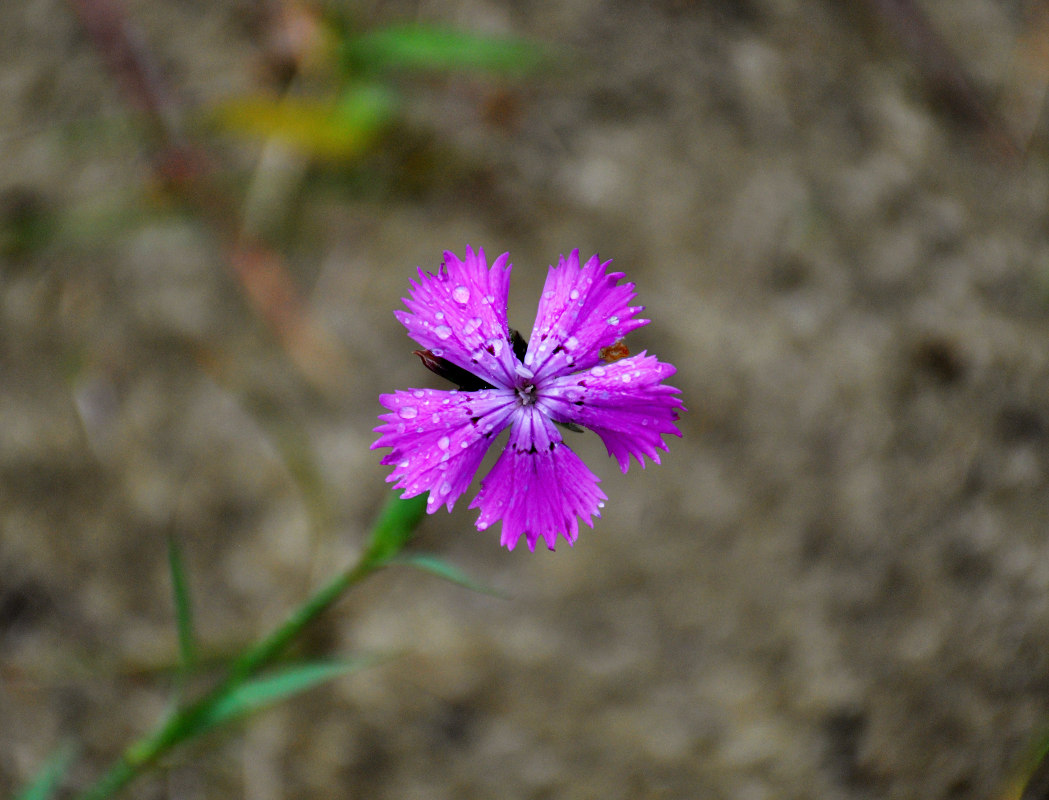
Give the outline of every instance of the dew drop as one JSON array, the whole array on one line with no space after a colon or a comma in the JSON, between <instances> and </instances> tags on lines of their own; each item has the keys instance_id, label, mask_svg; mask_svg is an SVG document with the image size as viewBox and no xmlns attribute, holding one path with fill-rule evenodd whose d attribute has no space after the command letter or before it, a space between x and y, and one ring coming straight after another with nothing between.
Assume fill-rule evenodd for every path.
<instances>
[{"instance_id":1,"label":"dew drop","mask_svg":"<svg viewBox=\"0 0 1049 800\"><path fill-rule=\"evenodd\" d=\"M435 328L434 331L435 335L439 338L443 340L447 339L451 336L452 332L451 328L445 325L442 325Z\"/></svg>"},{"instance_id":2,"label":"dew drop","mask_svg":"<svg viewBox=\"0 0 1049 800\"><path fill-rule=\"evenodd\" d=\"M620 324L620 317L613 315L607 319L607 323L614 326Z\"/></svg>"},{"instance_id":3,"label":"dew drop","mask_svg":"<svg viewBox=\"0 0 1049 800\"><path fill-rule=\"evenodd\" d=\"M494 295L488 294L485 299L488 304L492 304L496 301Z\"/></svg>"},{"instance_id":4,"label":"dew drop","mask_svg":"<svg viewBox=\"0 0 1049 800\"><path fill-rule=\"evenodd\" d=\"M572 289L569 294L570 300L577 300L580 294L577 289Z\"/></svg>"},{"instance_id":5,"label":"dew drop","mask_svg":"<svg viewBox=\"0 0 1049 800\"><path fill-rule=\"evenodd\" d=\"M575 357L570 354L566 354L565 359L566 363L570 366L574 364L575 362Z\"/></svg>"},{"instance_id":6,"label":"dew drop","mask_svg":"<svg viewBox=\"0 0 1049 800\"><path fill-rule=\"evenodd\" d=\"M421 389L417 389L413 391L413 396L417 398L423 398L425 395L425 391Z\"/></svg>"},{"instance_id":7,"label":"dew drop","mask_svg":"<svg viewBox=\"0 0 1049 800\"><path fill-rule=\"evenodd\" d=\"M469 444L466 440L462 440L460 444L460 449L464 449L468 448Z\"/></svg>"},{"instance_id":8,"label":"dew drop","mask_svg":"<svg viewBox=\"0 0 1049 800\"><path fill-rule=\"evenodd\" d=\"M549 300L553 299L555 293L551 290L544 292L544 296L543 294L544 299Z\"/></svg>"},{"instance_id":9,"label":"dew drop","mask_svg":"<svg viewBox=\"0 0 1049 800\"><path fill-rule=\"evenodd\" d=\"M430 352L436 357L440 357L444 355L444 350L440 348L431 348Z\"/></svg>"},{"instance_id":10,"label":"dew drop","mask_svg":"<svg viewBox=\"0 0 1049 800\"><path fill-rule=\"evenodd\" d=\"M444 481L441 485L438 490L440 495L444 496L450 493L452 488L450 482Z\"/></svg>"},{"instance_id":11,"label":"dew drop","mask_svg":"<svg viewBox=\"0 0 1049 800\"><path fill-rule=\"evenodd\" d=\"M407 419L412 419L416 417L418 413L417 409L412 406L402 406L398 412L400 417Z\"/></svg>"},{"instance_id":12,"label":"dew drop","mask_svg":"<svg viewBox=\"0 0 1049 800\"><path fill-rule=\"evenodd\" d=\"M435 318L438 320L443 320L445 315L443 311L436 311L435 314Z\"/></svg>"},{"instance_id":13,"label":"dew drop","mask_svg":"<svg viewBox=\"0 0 1049 800\"><path fill-rule=\"evenodd\" d=\"M468 335L473 333L481 326L482 322L481 317L474 317L466 321L463 328L464 333Z\"/></svg>"},{"instance_id":14,"label":"dew drop","mask_svg":"<svg viewBox=\"0 0 1049 800\"><path fill-rule=\"evenodd\" d=\"M629 383L631 380L633 376L631 374L627 373L621 376L621 380L625 383Z\"/></svg>"},{"instance_id":15,"label":"dew drop","mask_svg":"<svg viewBox=\"0 0 1049 800\"><path fill-rule=\"evenodd\" d=\"M459 285L453 290L452 295L453 299L460 304L466 304L470 298L470 291L465 285Z\"/></svg>"},{"instance_id":16,"label":"dew drop","mask_svg":"<svg viewBox=\"0 0 1049 800\"><path fill-rule=\"evenodd\" d=\"M450 445L450 440L448 436L444 436L439 439L437 446L442 450L447 450Z\"/></svg>"},{"instance_id":17,"label":"dew drop","mask_svg":"<svg viewBox=\"0 0 1049 800\"><path fill-rule=\"evenodd\" d=\"M641 425L643 426L647 426L649 423L647 419L642 419L641 421Z\"/></svg>"},{"instance_id":18,"label":"dew drop","mask_svg":"<svg viewBox=\"0 0 1049 800\"><path fill-rule=\"evenodd\" d=\"M572 336L567 339L564 344L565 349L570 350L576 349L579 345L579 341L576 337Z\"/></svg>"},{"instance_id":19,"label":"dew drop","mask_svg":"<svg viewBox=\"0 0 1049 800\"><path fill-rule=\"evenodd\" d=\"M602 366L595 366L591 371L592 374L596 376L601 377L605 376L607 370Z\"/></svg>"},{"instance_id":20,"label":"dew drop","mask_svg":"<svg viewBox=\"0 0 1049 800\"><path fill-rule=\"evenodd\" d=\"M488 345L492 348L493 354L497 357L501 354L504 342L503 338L497 337L488 341Z\"/></svg>"}]
</instances>

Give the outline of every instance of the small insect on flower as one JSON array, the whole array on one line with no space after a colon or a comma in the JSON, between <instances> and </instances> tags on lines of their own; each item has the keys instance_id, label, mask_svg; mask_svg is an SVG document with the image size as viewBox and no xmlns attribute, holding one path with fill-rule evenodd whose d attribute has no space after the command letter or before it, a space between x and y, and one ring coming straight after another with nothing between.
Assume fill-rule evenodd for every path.
<instances>
[{"instance_id":1,"label":"small insect on flower","mask_svg":"<svg viewBox=\"0 0 1049 800\"><path fill-rule=\"evenodd\" d=\"M611 363L630 356L630 351L623 340L619 340L610 346L601 348L600 353L601 360L607 363Z\"/></svg>"},{"instance_id":2,"label":"small insect on flower","mask_svg":"<svg viewBox=\"0 0 1049 800\"><path fill-rule=\"evenodd\" d=\"M674 423L684 408L677 389L664 383L677 370L643 351L632 356L622 338L649 321L635 317L644 307L628 305L635 295L633 283L620 283L623 273L609 273L596 254L581 265L577 250L550 267L532 333L528 340L507 325L507 303L511 265L505 253L488 266L483 251L466 248L464 260L447 251L436 275L419 270L405 304L408 310L394 313L422 349L414 351L428 369L459 387L451 390L413 389L380 396L385 412L373 448L392 448L381 462L394 468L388 479L408 498L429 491L428 513L443 505L449 510L468 488L494 438L509 427L509 440L469 507L481 509L476 525L480 531L501 520L501 543L512 550L523 534L531 551L540 539L553 551L559 534L571 545L577 539L579 519L591 527L607 497L598 487L599 479L562 440L561 430L593 430L625 473L632 455L643 468L645 456L659 464L658 450L668 450L664 435L682 435Z\"/></svg>"}]
</instances>

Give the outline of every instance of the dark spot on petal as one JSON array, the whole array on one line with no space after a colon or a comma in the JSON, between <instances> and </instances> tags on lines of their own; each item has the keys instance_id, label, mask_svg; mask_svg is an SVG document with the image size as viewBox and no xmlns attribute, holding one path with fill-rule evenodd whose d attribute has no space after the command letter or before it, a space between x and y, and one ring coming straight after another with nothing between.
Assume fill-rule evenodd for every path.
<instances>
[{"instance_id":1,"label":"dark spot on petal","mask_svg":"<svg viewBox=\"0 0 1049 800\"><path fill-rule=\"evenodd\" d=\"M465 391L477 391L485 389L495 389L492 385L465 369L441 357L436 356L429 350L416 350L412 353L419 356L426 368L438 375L454 383L461 389Z\"/></svg>"},{"instance_id":2,"label":"dark spot on petal","mask_svg":"<svg viewBox=\"0 0 1049 800\"><path fill-rule=\"evenodd\" d=\"M527 351L528 343L517 329L510 329L510 339L514 353L516 358L523 363L524 357Z\"/></svg>"}]
</instances>

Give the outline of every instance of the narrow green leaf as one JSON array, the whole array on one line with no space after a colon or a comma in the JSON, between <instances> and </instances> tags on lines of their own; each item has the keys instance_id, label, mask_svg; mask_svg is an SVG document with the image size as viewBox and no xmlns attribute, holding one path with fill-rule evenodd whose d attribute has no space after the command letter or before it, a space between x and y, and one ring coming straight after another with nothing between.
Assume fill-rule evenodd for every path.
<instances>
[{"instance_id":1,"label":"narrow green leaf","mask_svg":"<svg viewBox=\"0 0 1049 800\"><path fill-rule=\"evenodd\" d=\"M481 583L471 578L456 567L439 557L427 554L406 554L393 559L390 563L397 564L402 564L416 568L474 591L503 598L508 596L496 588Z\"/></svg>"},{"instance_id":2,"label":"narrow green leaf","mask_svg":"<svg viewBox=\"0 0 1049 800\"><path fill-rule=\"evenodd\" d=\"M422 494L409 499L402 499L395 495L391 495L376 522L362 563L368 565L381 565L393 558L408 542L415 528L425 515L427 494Z\"/></svg>"},{"instance_id":3,"label":"narrow green leaf","mask_svg":"<svg viewBox=\"0 0 1049 800\"><path fill-rule=\"evenodd\" d=\"M173 533L168 535L168 556L171 578L180 656L180 675L185 678L196 665L197 651L190 594L185 566L177 537Z\"/></svg>"},{"instance_id":4,"label":"narrow green leaf","mask_svg":"<svg viewBox=\"0 0 1049 800\"><path fill-rule=\"evenodd\" d=\"M357 72L372 70L405 69L475 72L515 76L533 73L550 61L545 51L536 44L520 39L491 37L448 28L422 25L391 26L348 39L342 44L340 61L348 71Z\"/></svg>"},{"instance_id":5,"label":"narrow green leaf","mask_svg":"<svg viewBox=\"0 0 1049 800\"><path fill-rule=\"evenodd\" d=\"M224 694L216 698L214 703L194 720L194 727L183 732L182 738L191 738L217 726L231 722L263 709L329 681L374 663L375 658L362 658L347 661L331 662L317 662L293 666L234 687Z\"/></svg>"},{"instance_id":6,"label":"narrow green leaf","mask_svg":"<svg viewBox=\"0 0 1049 800\"><path fill-rule=\"evenodd\" d=\"M75 755L75 748L70 744L66 744L59 747L46 761L34 778L19 794L15 795L15 800L46 800L52 796L72 762Z\"/></svg>"}]
</instances>

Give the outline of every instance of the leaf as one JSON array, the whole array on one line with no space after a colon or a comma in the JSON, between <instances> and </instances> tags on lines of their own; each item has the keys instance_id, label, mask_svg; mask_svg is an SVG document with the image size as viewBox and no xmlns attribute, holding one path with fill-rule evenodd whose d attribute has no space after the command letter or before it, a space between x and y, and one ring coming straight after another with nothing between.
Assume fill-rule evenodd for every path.
<instances>
[{"instance_id":1,"label":"leaf","mask_svg":"<svg viewBox=\"0 0 1049 800\"><path fill-rule=\"evenodd\" d=\"M374 84L351 86L340 95L331 99L247 97L226 101L214 110L213 117L220 127L232 132L279 140L311 156L343 160L357 157L371 146L398 106L398 101L391 90Z\"/></svg>"},{"instance_id":2,"label":"leaf","mask_svg":"<svg viewBox=\"0 0 1049 800\"><path fill-rule=\"evenodd\" d=\"M422 494L409 499L402 499L395 495L391 495L374 526L365 556L361 563L378 566L389 562L407 544L414 530L425 514L426 508L426 494Z\"/></svg>"},{"instance_id":3,"label":"leaf","mask_svg":"<svg viewBox=\"0 0 1049 800\"><path fill-rule=\"evenodd\" d=\"M15 800L46 800L54 793L73 760L76 750L71 744L66 744L59 747L46 761L32 781L21 792L15 796Z\"/></svg>"},{"instance_id":4,"label":"leaf","mask_svg":"<svg viewBox=\"0 0 1049 800\"><path fill-rule=\"evenodd\" d=\"M551 61L545 51L537 45L522 39L490 37L443 27L418 25L388 27L345 40L340 49L340 61L350 73L373 70L406 69L410 70L476 72L516 76L533 73Z\"/></svg>"},{"instance_id":5,"label":"leaf","mask_svg":"<svg viewBox=\"0 0 1049 800\"><path fill-rule=\"evenodd\" d=\"M237 720L322 684L374 663L375 658L362 658L347 661L331 662L317 662L293 666L234 687L219 697L195 719L191 728L183 731L182 739L198 735L217 726Z\"/></svg>"},{"instance_id":6,"label":"leaf","mask_svg":"<svg viewBox=\"0 0 1049 800\"><path fill-rule=\"evenodd\" d=\"M168 535L168 556L171 578L180 656L180 672L182 677L188 676L196 664L197 652L191 600L185 567L177 537L173 534Z\"/></svg>"},{"instance_id":7,"label":"leaf","mask_svg":"<svg viewBox=\"0 0 1049 800\"><path fill-rule=\"evenodd\" d=\"M402 564L416 568L474 591L506 599L507 595L499 590L476 581L448 562L436 556L425 554L407 554L393 559L391 563Z\"/></svg>"}]
</instances>

